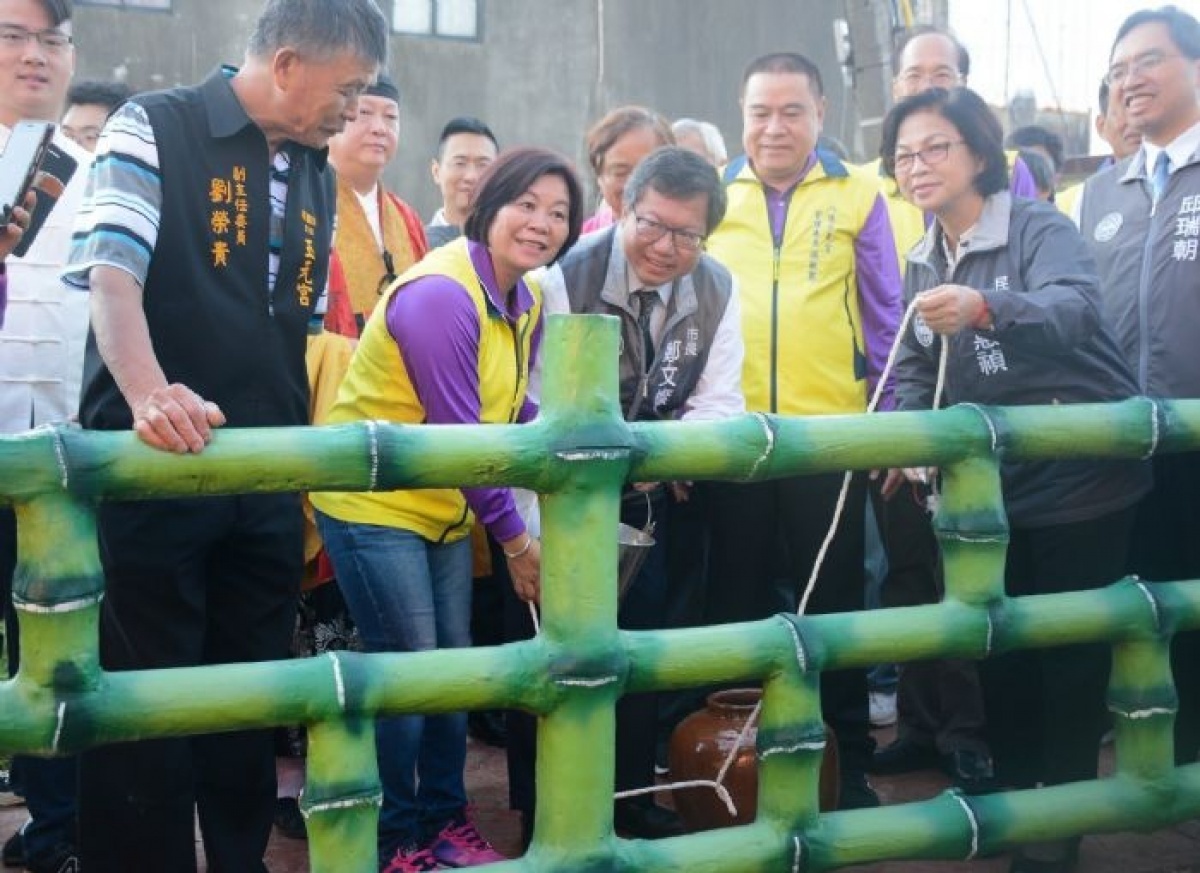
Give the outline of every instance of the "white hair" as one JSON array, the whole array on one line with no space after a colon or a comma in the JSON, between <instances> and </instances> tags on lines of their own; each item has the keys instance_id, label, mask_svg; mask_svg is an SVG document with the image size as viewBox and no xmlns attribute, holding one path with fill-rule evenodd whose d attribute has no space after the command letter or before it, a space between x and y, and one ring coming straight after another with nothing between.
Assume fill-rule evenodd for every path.
<instances>
[{"instance_id":1,"label":"white hair","mask_svg":"<svg viewBox=\"0 0 1200 873\"><path fill-rule=\"evenodd\" d=\"M719 129L713 124L709 122L690 118L681 118L672 123L672 131L677 137L683 134L695 134L701 139L712 163L716 166L722 166L728 161L728 155L724 139Z\"/></svg>"}]
</instances>

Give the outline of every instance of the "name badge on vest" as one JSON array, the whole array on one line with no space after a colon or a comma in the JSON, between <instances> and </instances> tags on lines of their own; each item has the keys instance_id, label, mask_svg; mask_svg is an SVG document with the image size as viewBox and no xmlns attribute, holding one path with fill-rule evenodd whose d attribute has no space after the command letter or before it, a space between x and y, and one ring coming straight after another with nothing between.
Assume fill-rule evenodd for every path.
<instances>
[{"instance_id":1,"label":"name badge on vest","mask_svg":"<svg viewBox=\"0 0 1200 873\"><path fill-rule=\"evenodd\" d=\"M1093 236L1096 242L1104 243L1110 241L1116 236L1123 224L1123 216L1118 212L1113 212L1104 216L1096 225L1093 232Z\"/></svg>"}]
</instances>

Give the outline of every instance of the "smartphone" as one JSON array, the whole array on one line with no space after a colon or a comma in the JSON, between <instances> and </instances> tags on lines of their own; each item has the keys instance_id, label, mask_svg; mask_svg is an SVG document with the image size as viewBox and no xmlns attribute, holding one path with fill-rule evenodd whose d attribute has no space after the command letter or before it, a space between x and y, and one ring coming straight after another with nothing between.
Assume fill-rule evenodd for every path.
<instances>
[{"instance_id":1,"label":"smartphone","mask_svg":"<svg viewBox=\"0 0 1200 873\"><path fill-rule=\"evenodd\" d=\"M77 169L77 161L52 141L46 148L39 171L34 179L33 188L36 198L30 221L12 255L16 257L22 257L28 252L38 233Z\"/></svg>"},{"instance_id":2,"label":"smartphone","mask_svg":"<svg viewBox=\"0 0 1200 873\"><path fill-rule=\"evenodd\" d=\"M0 156L0 226L7 224L11 218L13 207L22 204L33 183L54 133L55 126L52 122L30 121L20 121L13 129L3 152Z\"/></svg>"}]
</instances>

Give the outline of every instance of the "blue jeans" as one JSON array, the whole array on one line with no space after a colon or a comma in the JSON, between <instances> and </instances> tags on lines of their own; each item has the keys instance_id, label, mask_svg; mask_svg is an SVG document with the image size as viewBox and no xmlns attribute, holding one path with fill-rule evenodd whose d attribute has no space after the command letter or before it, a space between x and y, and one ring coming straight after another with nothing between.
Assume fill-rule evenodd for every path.
<instances>
[{"instance_id":1,"label":"blue jeans","mask_svg":"<svg viewBox=\"0 0 1200 873\"><path fill-rule=\"evenodd\" d=\"M408 530L384 526L343 522L317 511L318 527L335 568L338 581L366 652L405 652L470 646L470 619L472 558L468 538L451 544L435 544ZM387 717L377 720L377 755L384 797L379 826L380 858L386 860L401 846L424 845L467 806L463 774L466 754L466 713L440 715Z\"/></svg>"}]
</instances>

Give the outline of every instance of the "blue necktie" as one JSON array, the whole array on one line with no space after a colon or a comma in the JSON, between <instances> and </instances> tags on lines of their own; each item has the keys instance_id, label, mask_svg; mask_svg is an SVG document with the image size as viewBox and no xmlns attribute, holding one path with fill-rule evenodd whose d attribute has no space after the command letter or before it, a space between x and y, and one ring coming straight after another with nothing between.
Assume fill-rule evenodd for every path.
<instances>
[{"instance_id":1,"label":"blue necktie","mask_svg":"<svg viewBox=\"0 0 1200 873\"><path fill-rule=\"evenodd\" d=\"M1151 179L1152 202L1155 206L1160 200L1168 183L1170 159L1168 153L1164 150L1159 152Z\"/></svg>"}]
</instances>

